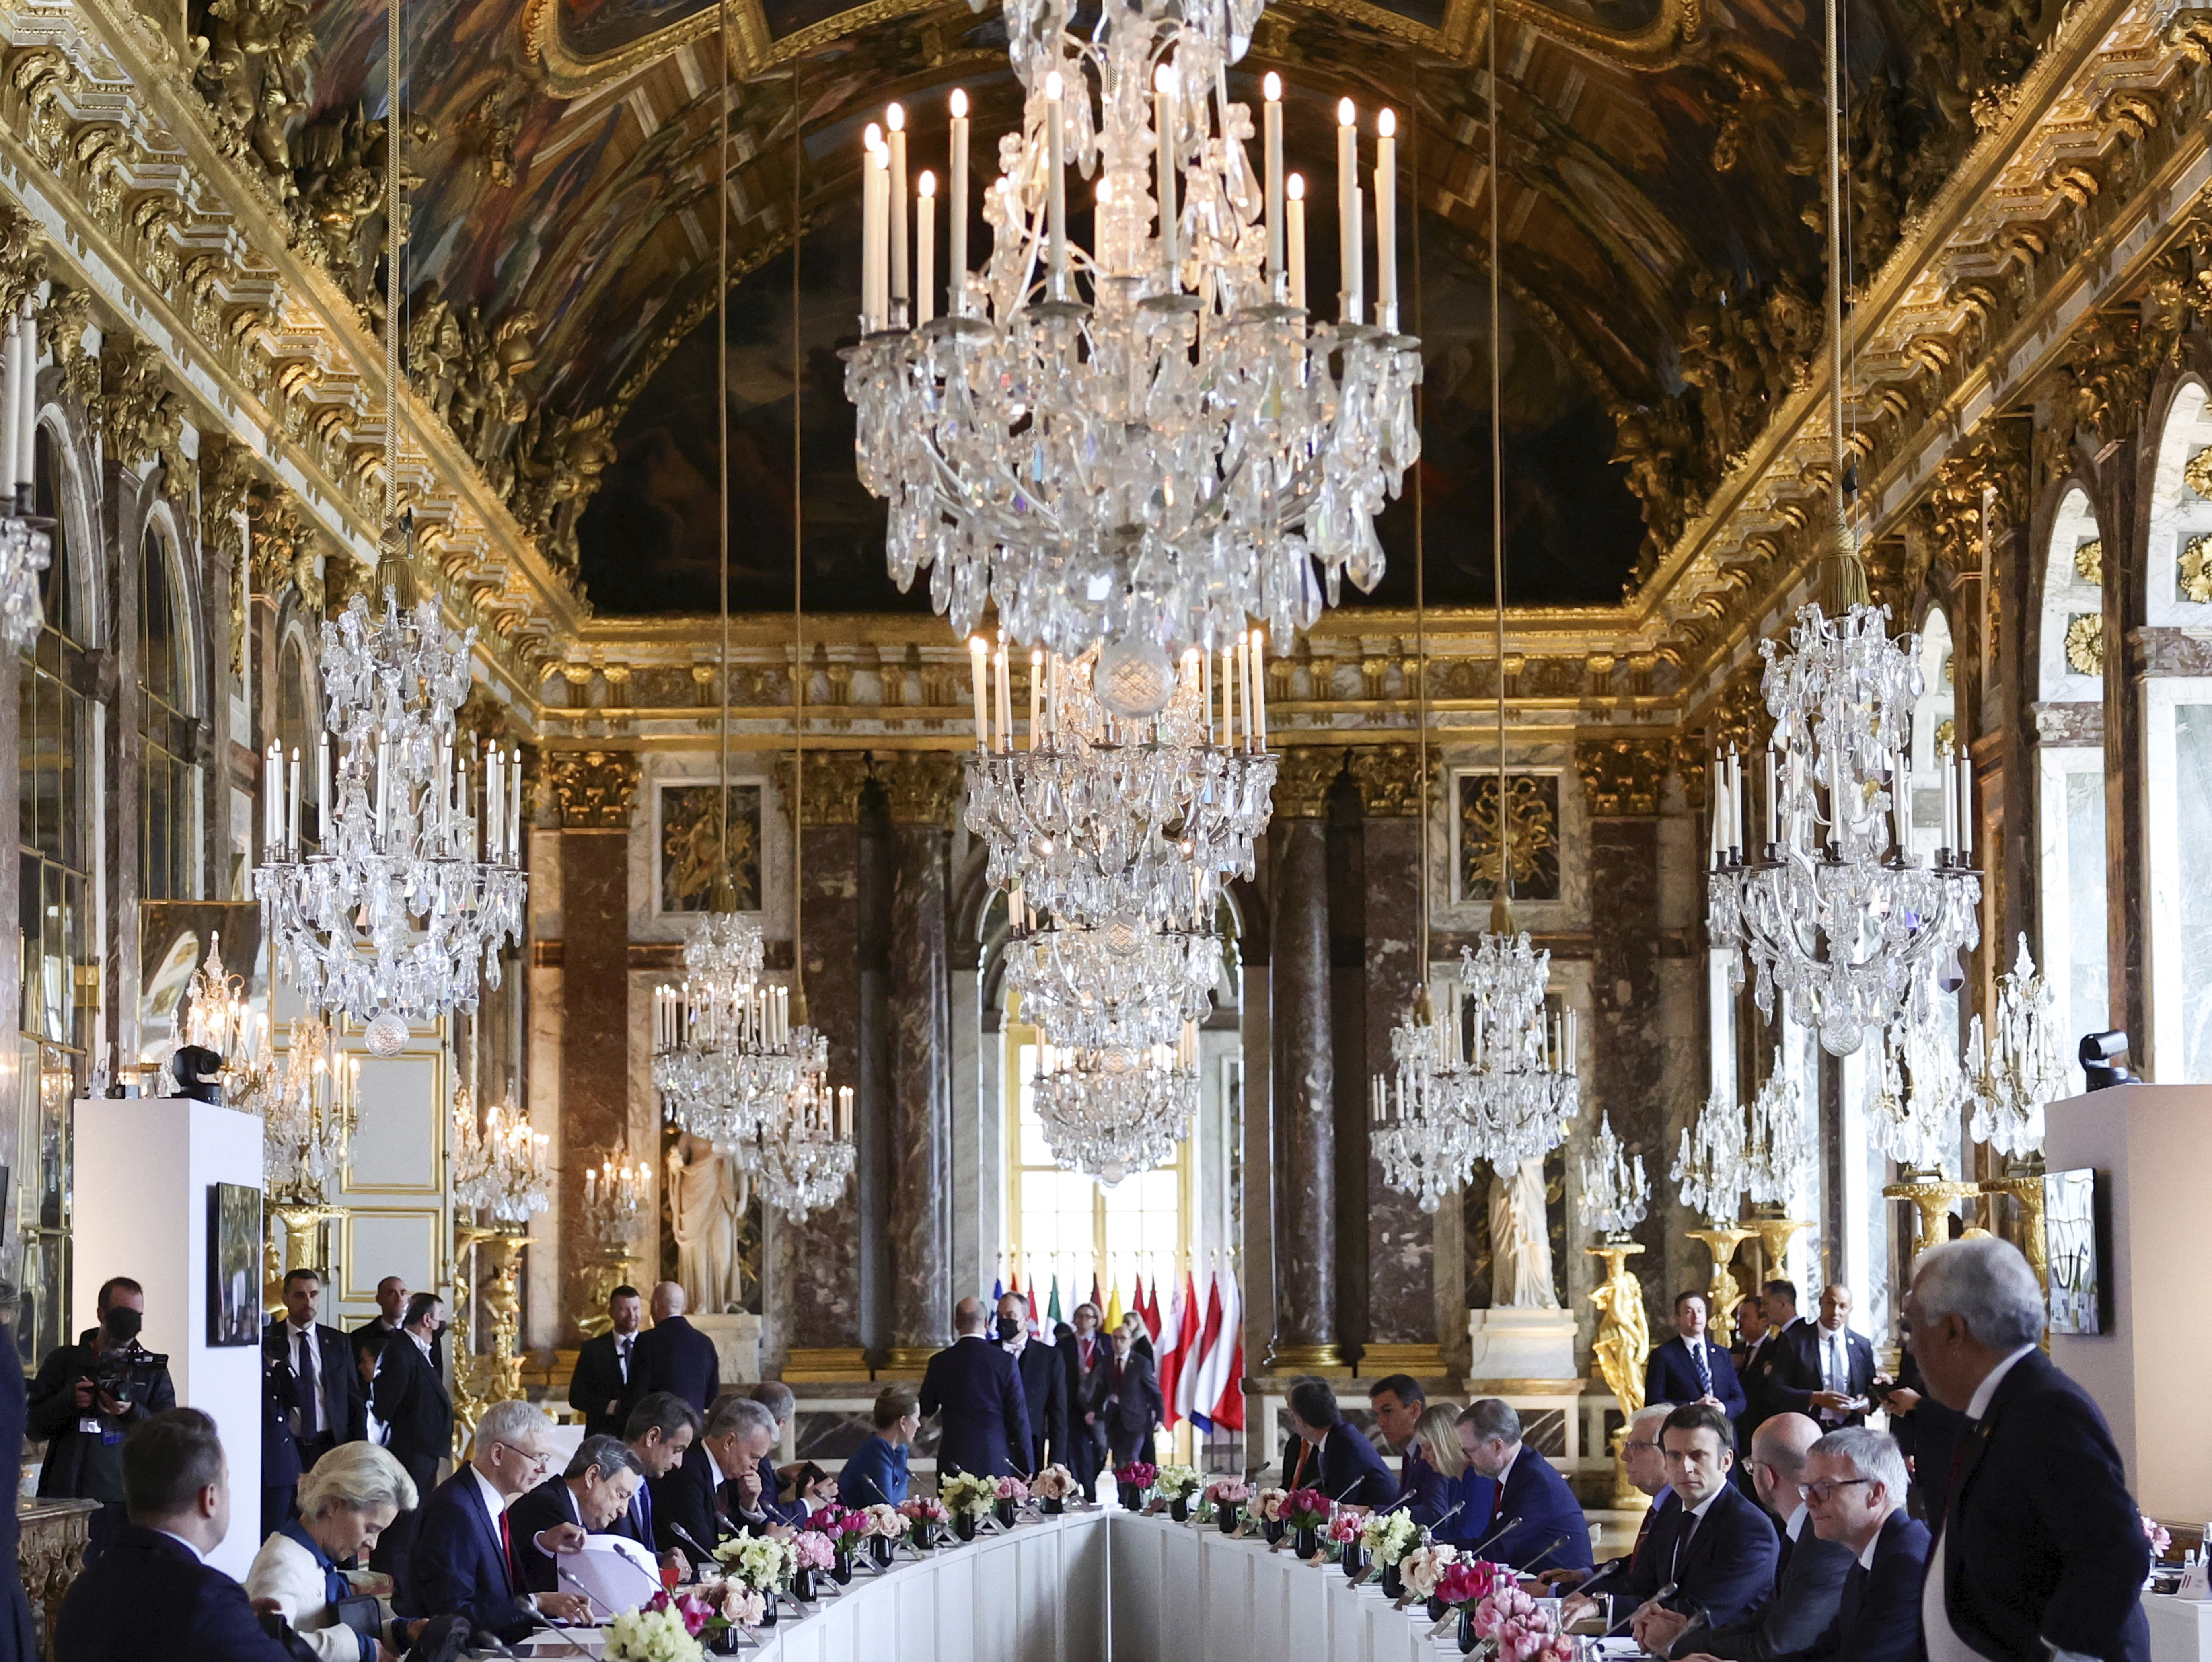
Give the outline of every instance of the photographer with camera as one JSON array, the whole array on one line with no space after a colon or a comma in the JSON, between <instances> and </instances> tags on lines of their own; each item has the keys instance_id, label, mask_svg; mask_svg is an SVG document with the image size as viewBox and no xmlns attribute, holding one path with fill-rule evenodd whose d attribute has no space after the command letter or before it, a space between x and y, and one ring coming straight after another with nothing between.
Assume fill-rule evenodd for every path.
<instances>
[{"instance_id":1,"label":"photographer with camera","mask_svg":"<svg viewBox=\"0 0 2212 1662\"><path fill-rule=\"evenodd\" d=\"M137 1340L144 1311L144 1291L134 1279L116 1276L100 1286L97 1301L100 1325L84 1332L76 1344L58 1348L46 1357L28 1394L27 1434L48 1444L36 1491L41 1498L88 1498L102 1504L89 1519L86 1564L94 1562L111 1535L125 1524L122 1443L133 1424L177 1406L167 1356L147 1350Z\"/></svg>"}]
</instances>

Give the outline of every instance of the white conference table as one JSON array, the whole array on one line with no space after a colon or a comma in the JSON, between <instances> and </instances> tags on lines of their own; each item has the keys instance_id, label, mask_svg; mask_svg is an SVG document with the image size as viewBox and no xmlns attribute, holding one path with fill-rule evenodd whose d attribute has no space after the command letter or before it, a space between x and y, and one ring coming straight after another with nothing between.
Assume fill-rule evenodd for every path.
<instances>
[{"instance_id":1,"label":"white conference table","mask_svg":"<svg viewBox=\"0 0 2212 1662\"><path fill-rule=\"evenodd\" d=\"M2149 1629L2151 1662L2212 1662L2212 1602L2185 1601L2172 1596L2146 1592L2142 1598Z\"/></svg>"},{"instance_id":2,"label":"white conference table","mask_svg":"<svg viewBox=\"0 0 2212 1662\"><path fill-rule=\"evenodd\" d=\"M919 1557L903 1552L888 1572L858 1570L849 1586L817 1602L803 1618L788 1613L742 1654L758 1662L1433 1662L1459 1654L1450 1636L1433 1641L1419 1610L1398 1611L1370 1585L1356 1587L1334 1566L1310 1567L1256 1540L1233 1540L1218 1531L1109 1509L1032 1520ZM598 1655L600 1635L580 1631L538 1637L518 1650L532 1657Z\"/></svg>"}]
</instances>

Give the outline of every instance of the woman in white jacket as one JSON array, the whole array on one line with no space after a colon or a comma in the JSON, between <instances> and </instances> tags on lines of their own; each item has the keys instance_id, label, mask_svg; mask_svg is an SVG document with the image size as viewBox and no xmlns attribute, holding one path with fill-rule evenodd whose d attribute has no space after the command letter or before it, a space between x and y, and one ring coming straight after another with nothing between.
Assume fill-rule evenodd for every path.
<instances>
[{"instance_id":1,"label":"woman in white jacket","mask_svg":"<svg viewBox=\"0 0 2212 1662\"><path fill-rule=\"evenodd\" d=\"M416 1485L398 1461L383 1447L365 1441L343 1443L324 1455L298 1484L299 1516L268 1537L254 1560L245 1585L250 1598L270 1600L323 1662L379 1662L380 1640L337 1624L332 1605L351 1594L340 1567L367 1553L399 1513L414 1509L418 1499Z\"/></svg>"}]
</instances>

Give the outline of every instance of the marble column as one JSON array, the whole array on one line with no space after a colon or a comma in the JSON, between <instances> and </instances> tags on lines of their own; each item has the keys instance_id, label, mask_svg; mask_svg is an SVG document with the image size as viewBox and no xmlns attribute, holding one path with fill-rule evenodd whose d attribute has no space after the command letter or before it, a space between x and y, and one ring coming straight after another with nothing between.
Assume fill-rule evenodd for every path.
<instances>
[{"instance_id":1,"label":"marble column","mask_svg":"<svg viewBox=\"0 0 2212 1662\"><path fill-rule=\"evenodd\" d=\"M1349 765L1362 798L1364 870L1364 1046L1368 1074L1384 1073L1391 1067L1391 1035L1422 989L1426 967L1421 961L1419 865L1428 796L1418 785L1419 753L1415 746L1395 743L1353 751ZM1365 1162L1364 1199L1367 1239L1367 1329L1359 1369L1368 1378L1395 1372L1442 1373L1435 1267L1435 1216L1422 1211L1416 1197L1389 1186L1371 1153Z\"/></svg>"},{"instance_id":2,"label":"marble column","mask_svg":"<svg viewBox=\"0 0 2212 1662\"><path fill-rule=\"evenodd\" d=\"M2148 808L2143 758L2148 741L2140 632L2148 624L2148 525L2137 523L2140 435L2123 444L2085 482L2095 508L2103 548L2103 654L2109 1024L2130 1034L2129 1065L2143 1077L2156 1079L2163 1061L2151 1047L2149 923L2142 900L2149 891Z\"/></svg>"},{"instance_id":3,"label":"marble column","mask_svg":"<svg viewBox=\"0 0 2212 1662\"><path fill-rule=\"evenodd\" d=\"M948 752L902 752L876 758L875 769L892 826L889 1009L891 1176L886 1242L890 1325L888 1367L901 1371L918 1368L951 1337L951 1019L947 917L951 829L963 790L959 759Z\"/></svg>"},{"instance_id":4,"label":"marble column","mask_svg":"<svg viewBox=\"0 0 2212 1662\"><path fill-rule=\"evenodd\" d=\"M859 753L831 751L806 757L799 805L804 904L801 971L811 1024L827 1039L830 1085L860 1087L861 1042L860 981L860 806L868 779L865 757ZM778 1217L771 1227L770 1280L774 1307L768 1311L784 1353L780 1377L795 1381L865 1380L868 1370L860 1337L860 1210L856 1185L836 1204L797 1222ZM780 798L787 811L793 795L792 766L787 759L775 771Z\"/></svg>"},{"instance_id":5,"label":"marble column","mask_svg":"<svg viewBox=\"0 0 2212 1662\"><path fill-rule=\"evenodd\" d=\"M1274 795L1273 911L1274 924L1271 967L1272 1082L1276 1319L1267 1366L1273 1372L1346 1372L1340 1349L1335 1211L1335 1145L1328 892L1328 798L1343 758L1339 749L1294 748L1284 752Z\"/></svg>"},{"instance_id":6,"label":"marble column","mask_svg":"<svg viewBox=\"0 0 2212 1662\"><path fill-rule=\"evenodd\" d=\"M633 754L593 750L548 753L544 762L545 784L559 812L562 1024L559 1055L561 1119L557 1149L560 1217L581 1219L583 1172L629 1143L629 830L637 794L639 768ZM587 1231L572 1227L558 1232L558 1344L570 1346L582 1342L578 1319L588 1314L597 1281Z\"/></svg>"}]
</instances>

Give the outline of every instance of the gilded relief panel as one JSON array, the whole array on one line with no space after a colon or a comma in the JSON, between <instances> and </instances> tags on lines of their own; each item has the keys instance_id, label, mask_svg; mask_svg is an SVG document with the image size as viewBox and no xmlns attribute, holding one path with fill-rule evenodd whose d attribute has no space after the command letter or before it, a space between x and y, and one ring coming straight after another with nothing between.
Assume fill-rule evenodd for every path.
<instances>
[{"instance_id":1,"label":"gilded relief panel","mask_svg":"<svg viewBox=\"0 0 2212 1662\"><path fill-rule=\"evenodd\" d=\"M1498 891L1502 863L1510 860L1511 896L1533 902L1561 899L1559 776L1553 773L1508 773L1505 782L1505 811L1501 817L1499 781L1495 773L1468 772L1455 776L1455 898L1462 901L1488 900Z\"/></svg>"},{"instance_id":2,"label":"gilded relief panel","mask_svg":"<svg viewBox=\"0 0 2212 1662\"><path fill-rule=\"evenodd\" d=\"M718 801L720 788L714 784L663 784L658 793L659 830L656 869L656 908L664 913L707 911L725 844L723 825L727 824L728 864L739 911L758 911L762 903L762 787L757 784L731 784L725 809Z\"/></svg>"}]
</instances>

